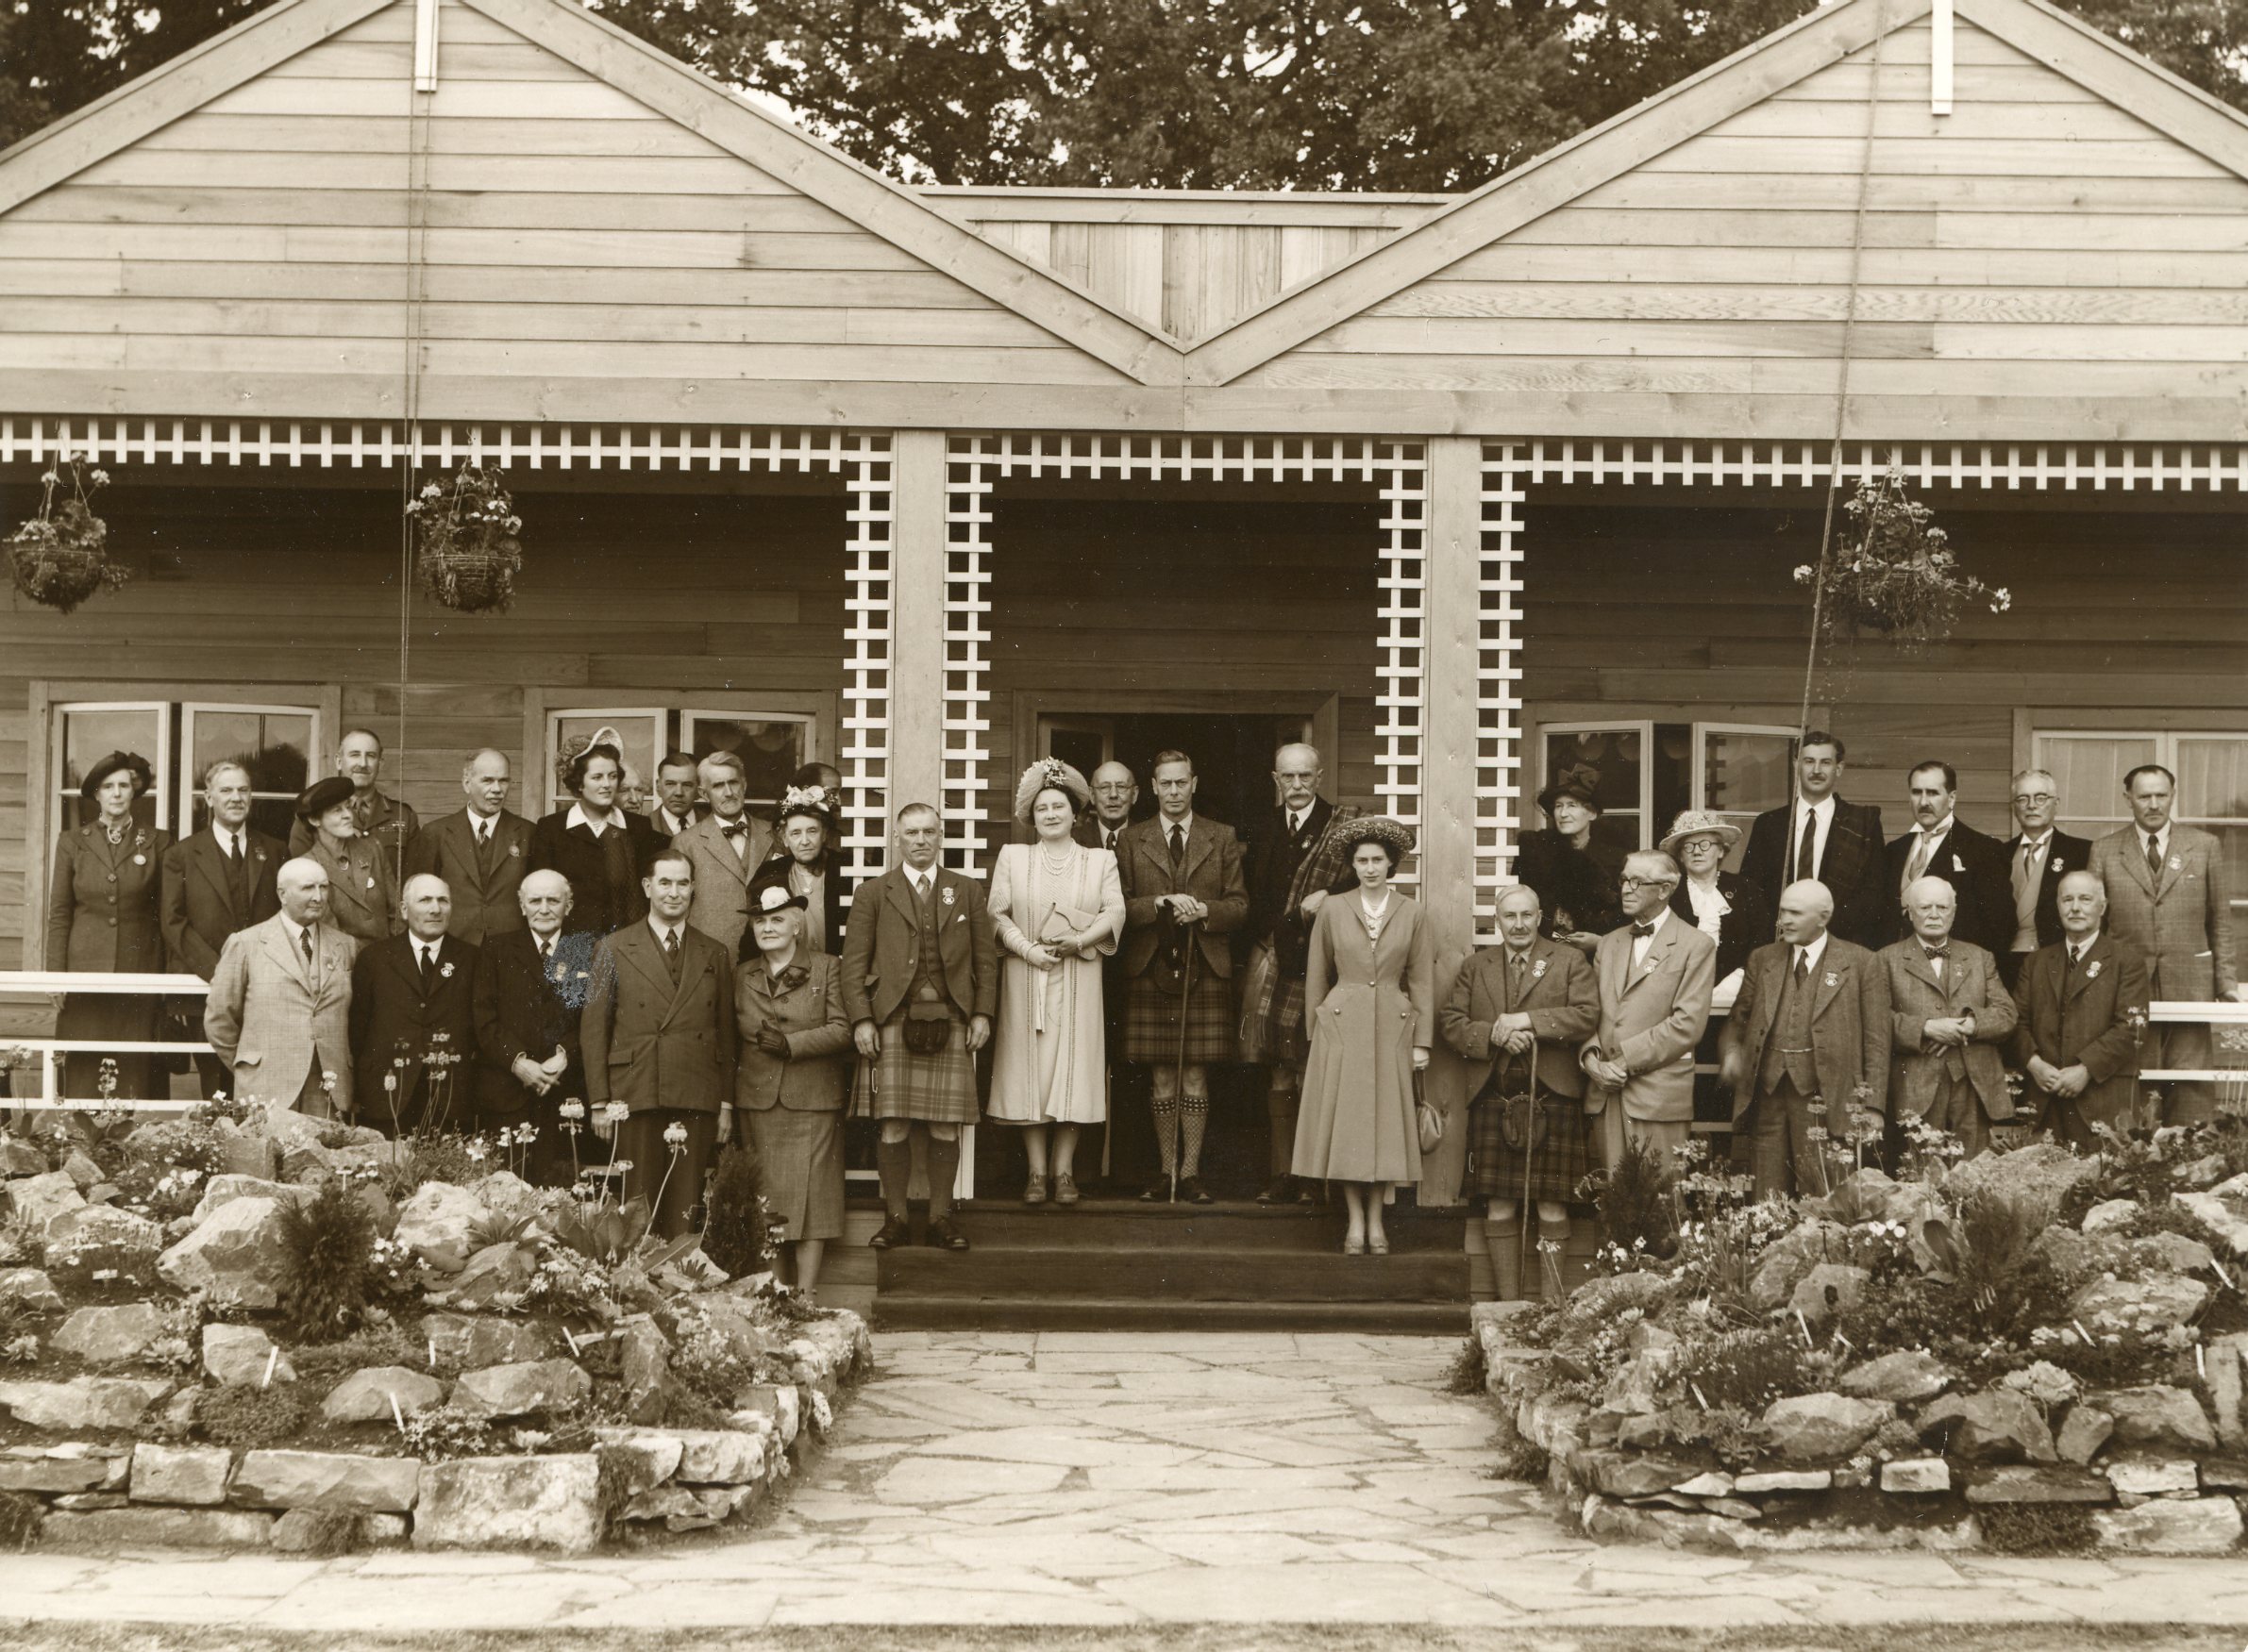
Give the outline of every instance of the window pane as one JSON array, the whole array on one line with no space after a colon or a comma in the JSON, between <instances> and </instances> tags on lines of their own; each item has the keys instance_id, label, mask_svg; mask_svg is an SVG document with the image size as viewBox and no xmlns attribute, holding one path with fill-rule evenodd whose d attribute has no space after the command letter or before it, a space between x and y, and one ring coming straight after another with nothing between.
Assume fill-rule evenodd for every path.
<instances>
[{"instance_id":1,"label":"window pane","mask_svg":"<svg viewBox=\"0 0 2248 1652\"><path fill-rule=\"evenodd\" d=\"M1639 812L1642 738L1637 728L1578 731L1550 730L1545 735L1545 783L1550 785L1572 778L1587 789L1603 809L1593 828L1595 839L1629 851L1641 847Z\"/></svg>"},{"instance_id":2,"label":"window pane","mask_svg":"<svg viewBox=\"0 0 2248 1652\"><path fill-rule=\"evenodd\" d=\"M2156 760L2155 738L2144 735L2042 737L2038 743L2039 765L2054 774L2057 786L2061 829L2078 835L2100 837L2129 817L2122 788L2122 776L2137 765Z\"/></svg>"},{"instance_id":3,"label":"window pane","mask_svg":"<svg viewBox=\"0 0 2248 1652\"><path fill-rule=\"evenodd\" d=\"M2204 823L2238 820L2248 822L2248 737L2180 737L2177 742L2178 798L2176 814L2189 822Z\"/></svg>"},{"instance_id":4,"label":"window pane","mask_svg":"<svg viewBox=\"0 0 2248 1652\"><path fill-rule=\"evenodd\" d=\"M58 831L68 831L97 817L98 809L79 797L79 789L92 765L109 753L120 750L143 757L153 773L163 769L163 713L155 708L106 709L65 709L62 713L62 752L56 781ZM133 815L142 826L154 826L159 823L159 799L153 787L137 800Z\"/></svg>"},{"instance_id":5,"label":"window pane","mask_svg":"<svg viewBox=\"0 0 2248 1652\"><path fill-rule=\"evenodd\" d=\"M309 785L314 722L311 710L275 711L193 707L190 721L193 749L188 753L186 787L190 793L190 830L201 830L210 824L201 783L211 766L221 761L241 763L250 774L254 797L271 802L272 807L253 807L253 826L272 835L271 820L278 819L284 842L292 822L292 802Z\"/></svg>"},{"instance_id":6,"label":"window pane","mask_svg":"<svg viewBox=\"0 0 2248 1652\"><path fill-rule=\"evenodd\" d=\"M1652 821L1646 844L1635 846L1653 847L1680 813L1691 806L1692 757L1692 728L1690 725L1659 725L1655 727L1652 781Z\"/></svg>"},{"instance_id":7,"label":"window pane","mask_svg":"<svg viewBox=\"0 0 2248 1652\"><path fill-rule=\"evenodd\" d=\"M1726 857L1725 869L1737 872L1745 849L1747 834L1758 813L1788 804L1793 785L1792 759L1794 742L1792 735L1705 729L1703 733L1703 765L1701 778L1703 806L1739 828L1742 834Z\"/></svg>"},{"instance_id":8,"label":"window pane","mask_svg":"<svg viewBox=\"0 0 2248 1652\"><path fill-rule=\"evenodd\" d=\"M784 793L790 774L802 765L806 725L797 720L731 718L698 712L693 723L693 754L699 759L720 750L733 753L743 760L747 772L748 802L753 806L777 806Z\"/></svg>"},{"instance_id":9,"label":"window pane","mask_svg":"<svg viewBox=\"0 0 2248 1652\"><path fill-rule=\"evenodd\" d=\"M559 712L548 720L555 743L549 808L565 809L572 798L562 781L568 760L597 740L618 745L624 755L624 784L617 802L629 812L645 813L650 806L656 764L662 754L658 749L663 716L644 711Z\"/></svg>"}]
</instances>

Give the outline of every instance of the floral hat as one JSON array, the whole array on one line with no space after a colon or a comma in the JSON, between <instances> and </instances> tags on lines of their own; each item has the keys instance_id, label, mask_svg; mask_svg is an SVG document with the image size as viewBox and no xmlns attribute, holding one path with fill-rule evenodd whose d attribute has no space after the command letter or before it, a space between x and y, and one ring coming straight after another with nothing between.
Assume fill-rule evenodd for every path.
<instances>
[{"instance_id":1,"label":"floral hat","mask_svg":"<svg viewBox=\"0 0 2248 1652\"><path fill-rule=\"evenodd\" d=\"M1081 813L1092 805L1091 788L1080 772L1067 762L1057 758L1048 757L1025 769L1016 788L1014 814L1016 821L1028 824L1035 800L1041 792L1049 788L1062 790L1072 798L1077 811Z\"/></svg>"},{"instance_id":2,"label":"floral hat","mask_svg":"<svg viewBox=\"0 0 2248 1652\"><path fill-rule=\"evenodd\" d=\"M1687 838L1704 835L1716 836L1724 849L1729 850L1743 836L1738 826L1714 812L1706 810L1688 809L1680 813L1659 845L1662 851L1677 859L1680 846Z\"/></svg>"},{"instance_id":3,"label":"floral hat","mask_svg":"<svg viewBox=\"0 0 2248 1652\"><path fill-rule=\"evenodd\" d=\"M824 786L812 785L801 787L791 786L783 795L776 818L777 824L785 823L790 817L799 815L817 820L830 829L836 827L838 813L835 800Z\"/></svg>"},{"instance_id":4,"label":"floral hat","mask_svg":"<svg viewBox=\"0 0 2248 1652\"><path fill-rule=\"evenodd\" d=\"M1356 848L1368 842L1380 843L1389 851L1394 861L1401 861L1413 851L1417 835L1412 827L1393 818L1378 816L1361 816L1339 823L1333 828L1333 836L1339 839L1348 855L1354 855Z\"/></svg>"}]
</instances>

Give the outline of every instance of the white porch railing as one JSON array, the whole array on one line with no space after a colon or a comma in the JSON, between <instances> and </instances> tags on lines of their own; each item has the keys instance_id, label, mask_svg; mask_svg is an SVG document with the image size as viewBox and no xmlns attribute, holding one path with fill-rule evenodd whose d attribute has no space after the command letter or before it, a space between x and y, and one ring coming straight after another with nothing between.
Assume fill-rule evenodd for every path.
<instances>
[{"instance_id":1,"label":"white porch railing","mask_svg":"<svg viewBox=\"0 0 2248 1652\"><path fill-rule=\"evenodd\" d=\"M64 1097L60 1093L60 1057L75 1053L111 1055L215 1054L209 1043L185 1041L67 1040L50 1037L0 1037L0 1049L36 1055L41 1076L39 1095L0 1097L0 1106L23 1111L95 1110L142 1112L180 1111L196 1104L193 1100ZM21 1009L24 998L64 994L203 997L209 984L193 974L0 971L0 1008Z\"/></svg>"}]
</instances>

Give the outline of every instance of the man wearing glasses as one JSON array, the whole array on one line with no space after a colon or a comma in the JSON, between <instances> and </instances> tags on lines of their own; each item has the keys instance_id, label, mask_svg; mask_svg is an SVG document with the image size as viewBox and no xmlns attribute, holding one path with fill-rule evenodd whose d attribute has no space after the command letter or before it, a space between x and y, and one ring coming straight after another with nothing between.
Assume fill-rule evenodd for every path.
<instances>
[{"instance_id":1,"label":"man wearing glasses","mask_svg":"<svg viewBox=\"0 0 2248 1652\"><path fill-rule=\"evenodd\" d=\"M1707 1023L1715 982L1716 944L1700 928L1671 912L1667 902L1681 880L1680 868L1667 853L1636 852L1625 860L1619 893L1627 923L1601 939L1594 959L1600 1007L1598 1033L1583 1049L1580 1062L1591 1082L1585 1101L1596 1150L1604 1167L1613 1170L1632 1144L1652 1148L1669 1169L1669 1151L1686 1143L1694 1112L1694 1053Z\"/></svg>"},{"instance_id":2,"label":"man wearing glasses","mask_svg":"<svg viewBox=\"0 0 2248 1652\"><path fill-rule=\"evenodd\" d=\"M2011 946L1997 953L2002 978L2010 991L2016 986L2030 957L2041 947L2056 944L2064 932L2057 905L2060 883L2066 874L2089 870L2091 849L2089 841L2058 832L2054 826L2057 811L2057 786L2050 773L2033 769L2017 774L2011 783L2011 806L2019 833L2003 845L2010 876L2015 923Z\"/></svg>"}]
</instances>

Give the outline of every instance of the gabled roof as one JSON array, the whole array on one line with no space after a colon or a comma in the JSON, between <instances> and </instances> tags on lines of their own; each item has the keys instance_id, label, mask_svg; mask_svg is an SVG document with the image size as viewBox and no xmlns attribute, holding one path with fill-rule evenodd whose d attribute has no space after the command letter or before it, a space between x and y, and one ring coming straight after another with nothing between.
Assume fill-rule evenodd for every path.
<instances>
[{"instance_id":1,"label":"gabled roof","mask_svg":"<svg viewBox=\"0 0 2248 1652\"><path fill-rule=\"evenodd\" d=\"M1235 378L1808 76L1928 16L1932 0L1841 0L1840 4L1806 16L1434 212L1422 224L1267 304L1191 350L1185 361L1188 385L1224 385ZM1957 13L2218 164L2248 178L2248 118L2043 0L1953 0Z\"/></svg>"},{"instance_id":2,"label":"gabled roof","mask_svg":"<svg viewBox=\"0 0 2248 1652\"><path fill-rule=\"evenodd\" d=\"M506 27L797 190L933 268L1145 385L1179 384L1181 353L1177 342L928 206L913 192L877 174L568 0L460 0ZM0 213L86 169L164 125L391 5L396 0L284 0L0 153Z\"/></svg>"}]
</instances>

